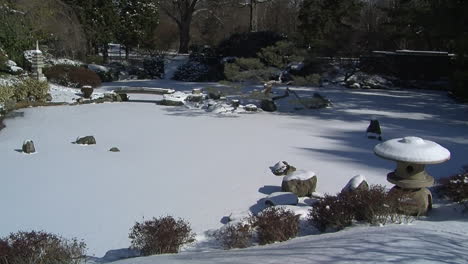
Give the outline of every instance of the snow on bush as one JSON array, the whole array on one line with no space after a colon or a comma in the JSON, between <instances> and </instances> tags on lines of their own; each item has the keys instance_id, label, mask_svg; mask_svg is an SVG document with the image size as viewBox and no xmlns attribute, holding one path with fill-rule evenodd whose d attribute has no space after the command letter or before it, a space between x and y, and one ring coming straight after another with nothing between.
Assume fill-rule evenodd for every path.
<instances>
[{"instance_id":1,"label":"snow on bush","mask_svg":"<svg viewBox=\"0 0 468 264\"><path fill-rule=\"evenodd\" d=\"M11 234L7 237L0 239L0 263L13 264L28 264L32 263L57 264L75 264L82 263L85 258L86 243L79 241L75 238L70 240L60 237L54 234L48 233L42 231L36 232L37 231L25 232L21 231L16 233Z\"/></svg>"},{"instance_id":2,"label":"snow on bush","mask_svg":"<svg viewBox=\"0 0 468 264\"><path fill-rule=\"evenodd\" d=\"M129 235L131 242L132 248L140 250L141 254L146 256L155 254L178 253L182 245L193 242L195 234L192 231L188 222L180 218L176 220L171 216L167 216L165 217L155 218L141 222L142 223L136 222Z\"/></svg>"}]
</instances>

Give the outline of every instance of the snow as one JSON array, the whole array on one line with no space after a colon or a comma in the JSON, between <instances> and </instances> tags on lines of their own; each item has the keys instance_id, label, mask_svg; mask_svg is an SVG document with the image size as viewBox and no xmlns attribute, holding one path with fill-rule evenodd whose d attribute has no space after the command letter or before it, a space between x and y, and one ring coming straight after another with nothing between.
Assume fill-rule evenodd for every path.
<instances>
[{"instance_id":1,"label":"snow","mask_svg":"<svg viewBox=\"0 0 468 264\"><path fill-rule=\"evenodd\" d=\"M295 171L289 175L285 176L283 179L283 181L301 180L303 181L307 180L315 176L316 176L315 172L303 170L298 170L296 171Z\"/></svg>"},{"instance_id":2,"label":"snow","mask_svg":"<svg viewBox=\"0 0 468 264\"><path fill-rule=\"evenodd\" d=\"M265 205L296 205L298 202L298 196L293 193L289 192L274 192L266 197L264 201Z\"/></svg>"},{"instance_id":3,"label":"snow","mask_svg":"<svg viewBox=\"0 0 468 264\"><path fill-rule=\"evenodd\" d=\"M362 175L357 175L353 177L350 180L342 190L343 191L350 191L354 190L359 187L359 186L362 182L366 181L366 178Z\"/></svg>"},{"instance_id":4,"label":"snow","mask_svg":"<svg viewBox=\"0 0 468 264\"><path fill-rule=\"evenodd\" d=\"M447 149L432 141L422 139L422 138L411 136L408 137L392 139L375 146L374 151L376 154L384 158L392 160L416 163L425 164L432 164L444 162L450 158L450 153Z\"/></svg>"},{"instance_id":5,"label":"snow","mask_svg":"<svg viewBox=\"0 0 468 264\"><path fill-rule=\"evenodd\" d=\"M109 70L110 69L106 67L101 65L93 64L88 64L87 68L95 72L108 72Z\"/></svg>"},{"instance_id":6,"label":"snow","mask_svg":"<svg viewBox=\"0 0 468 264\"><path fill-rule=\"evenodd\" d=\"M2 163L0 193L0 206L3 216L0 221L0 237L19 230L45 230L66 237L77 237L88 243L88 254L100 257L109 251L129 247L128 233L135 221L169 214L189 221L199 240L180 254L131 259L118 262L124 264L149 263L329 263L390 262L413 263L467 263L468 223L465 216L451 206L436 204L430 215L407 225L393 225L381 227L358 226L334 233L305 236L287 242L241 250L223 251L206 245L209 240L205 232L222 227L222 219L234 212L259 212L267 196L281 190L281 179L272 175L268 166L279 160L286 160L298 168L315 171L318 175L317 192L335 194L349 179L350 175L365 175L369 184L393 185L386 181L386 174L394 170L394 162L379 158L372 151L377 142L366 137L365 132L370 119L378 118L386 138L400 138L411 134L436 142L450 150L452 157L448 162L427 167L427 171L437 179L454 174L465 164L468 147L468 106L455 103L442 92L418 90L350 90L331 86L323 88L308 88L290 87L301 96L311 96L318 91L333 102L333 108L295 111L287 104L289 99L277 101L279 112L267 113L219 115L199 109L161 106L155 104L162 96L132 94L129 102L29 108L18 110L23 116L4 120L6 127L0 131L0 159ZM94 94L101 95L121 86L170 88L189 93L193 88L222 87L215 83L187 83L163 80L139 80L107 83ZM52 86L51 91L54 101L74 102L80 93L79 89ZM70 143L79 135L94 135L98 144L84 147ZM33 139L38 154L23 155L17 151L25 139ZM116 145L121 151L117 156L107 150ZM283 94L285 87L274 87L275 94ZM262 89L258 86L245 89Z\"/></svg>"}]
</instances>

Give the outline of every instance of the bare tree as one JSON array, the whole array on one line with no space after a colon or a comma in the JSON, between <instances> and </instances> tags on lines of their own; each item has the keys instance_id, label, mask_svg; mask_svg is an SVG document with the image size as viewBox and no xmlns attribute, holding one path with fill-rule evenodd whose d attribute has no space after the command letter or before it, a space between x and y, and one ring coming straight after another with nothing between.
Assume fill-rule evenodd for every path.
<instances>
[{"instance_id":1,"label":"bare tree","mask_svg":"<svg viewBox=\"0 0 468 264\"><path fill-rule=\"evenodd\" d=\"M250 12L250 16L249 31L252 32L256 32L258 29L258 16L257 5L272 1L273 0L243 0L238 4L242 7L248 7Z\"/></svg>"}]
</instances>

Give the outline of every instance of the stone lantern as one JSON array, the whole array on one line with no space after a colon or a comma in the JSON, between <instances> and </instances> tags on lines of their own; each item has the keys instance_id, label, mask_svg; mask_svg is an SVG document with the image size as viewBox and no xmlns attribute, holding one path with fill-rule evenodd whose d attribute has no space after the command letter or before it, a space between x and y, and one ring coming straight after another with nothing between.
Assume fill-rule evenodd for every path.
<instances>
[{"instance_id":1,"label":"stone lantern","mask_svg":"<svg viewBox=\"0 0 468 264\"><path fill-rule=\"evenodd\" d=\"M47 79L42 72L42 68L44 67L43 53L39 50L39 46L37 41L36 44L36 50L33 50L32 55L32 77L40 81L47 81Z\"/></svg>"},{"instance_id":2,"label":"stone lantern","mask_svg":"<svg viewBox=\"0 0 468 264\"><path fill-rule=\"evenodd\" d=\"M397 169L387 175L387 180L396 185L390 192L398 192L404 197L401 201L400 205L400 209L403 213L411 215L425 215L432 206L432 193L426 188L434 185L434 178L425 171L425 165L441 163L450 159L450 152L445 148L434 142L417 137L406 137L388 140L375 146L374 153L379 157L397 162Z\"/></svg>"}]
</instances>

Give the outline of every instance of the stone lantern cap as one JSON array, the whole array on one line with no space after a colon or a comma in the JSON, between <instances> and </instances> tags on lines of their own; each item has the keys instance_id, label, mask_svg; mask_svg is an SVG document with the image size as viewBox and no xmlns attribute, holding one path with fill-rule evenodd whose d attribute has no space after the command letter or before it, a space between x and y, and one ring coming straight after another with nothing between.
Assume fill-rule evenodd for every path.
<instances>
[{"instance_id":1,"label":"stone lantern cap","mask_svg":"<svg viewBox=\"0 0 468 264\"><path fill-rule=\"evenodd\" d=\"M392 139L374 146L374 152L376 155L385 159L393 160L399 162L404 162L418 164L434 164L441 163L450 159L450 153L447 149L432 141L422 139L422 138L411 136L408 137Z\"/></svg>"}]
</instances>

